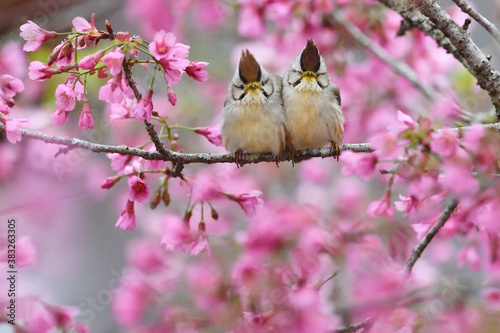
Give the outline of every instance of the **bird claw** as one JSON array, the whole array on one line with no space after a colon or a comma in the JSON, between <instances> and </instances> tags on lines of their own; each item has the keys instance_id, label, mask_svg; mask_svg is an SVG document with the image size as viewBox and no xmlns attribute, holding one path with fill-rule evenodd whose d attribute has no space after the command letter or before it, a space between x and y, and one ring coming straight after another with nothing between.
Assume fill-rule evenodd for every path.
<instances>
[{"instance_id":1,"label":"bird claw","mask_svg":"<svg viewBox=\"0 0 500 333\"><path fill-rule=\"evenodd\" d=\"M332 140L330 150L330 154L339 161L339 157L341 152L340 146L335 142L333 141Z\"/></svg>"},{"instance_id":2,"label":"bird claw","mask_svg":"<svg viewBox=\"0 0 500 333\"><path fill-rule=\"evenodd\" d=\"M242 168L243 164L240 161L242 157L243 153L244 152L240 149L238 149L238 150L234 152L234 159L236 164L239 169L240 165Z\"/></svg>"}]
</instances>

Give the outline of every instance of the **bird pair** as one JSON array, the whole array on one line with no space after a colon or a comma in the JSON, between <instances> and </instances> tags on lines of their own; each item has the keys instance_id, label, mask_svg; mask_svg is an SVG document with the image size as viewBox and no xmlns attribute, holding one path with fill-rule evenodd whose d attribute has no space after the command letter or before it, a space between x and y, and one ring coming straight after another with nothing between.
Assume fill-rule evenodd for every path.
<instances>
[{"instance_id":1,"label":"bird pair","mask_svg":"<svg viewBox=\"0 0 500 333\"><path fill-rule=\"evenodd\" d=\"M243 152L255 153L272 152L277 161L281 152L290 151L293 161L299 149L321 147L330 142L332 152L338 160L344 129L344 118L340 107L341 101L338 87L332 82L324 61L312 38L286 71L283 79L279 76L266 71L248 50L243 50L238 66L232 79L224 105L222 124L222 137L226 149L235 155L235 160L238 165Z\"/></svg>"}]
</instances>

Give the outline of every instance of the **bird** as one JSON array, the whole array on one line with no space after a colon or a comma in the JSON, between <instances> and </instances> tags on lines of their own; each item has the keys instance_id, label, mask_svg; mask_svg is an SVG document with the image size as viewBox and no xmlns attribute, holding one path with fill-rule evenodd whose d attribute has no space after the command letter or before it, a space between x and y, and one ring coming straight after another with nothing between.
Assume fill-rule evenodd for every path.
<instances>
[{"instance_id":1,"label":"bird","mask_svg":"<svg viewBox=\"0 0 500 333\"><path fill-rule=\"evenodd\" d=\"M276 159L276 165L278 165L279 154L291 149L291 140L286 127L286 121L282 98L282 77L267 72L264 68L246 48L241 54L239 62L227 91L227 97L224 104L221 128L223 144L228 151L234 154L236 164L239 165L243 153L258 153L271 152Z\"/></svg>"},{"instance_id":2,"label":"bird","mask_svg":"<svg viewBox=\"0 0 500 333\"><path fill-rule=\"evenodd\" d=\"M322 147L330 142L331 148L331 154L339 161L340 149L344 134L344 124L345 120L341 108L341 99L339 89L332 81L326 67L324 59L320 54L313 39L309 39L303 50L294 60L283 76L283 99L287 124L293 146L295 150Z\"/></svg>"}]
</instances>

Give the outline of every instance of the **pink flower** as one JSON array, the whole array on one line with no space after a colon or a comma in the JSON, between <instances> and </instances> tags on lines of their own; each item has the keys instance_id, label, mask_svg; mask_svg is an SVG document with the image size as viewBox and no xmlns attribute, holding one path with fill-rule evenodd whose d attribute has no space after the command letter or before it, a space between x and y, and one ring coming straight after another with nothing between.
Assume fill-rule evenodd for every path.
<instances>
[{"instance_id":1,"label":"pink flower","mask_svg":"<svg viewBox=\"0 0 500 333\"><path fill-rule=\"evenodd\" d=\"M122 103L127 97L136 100L133 92L126 82L122 75L123 74L118 74L109 80L105 85L100 88L99 93L99 99L107 102L108 103Z\"/></svg>"},{"instance_id":2,"label":"pink flower","mask_svg":"<svg viewBox=\"0 0 500 333\"><path fill-rule=\"evenodd\" d=\"M436 177L430 174L424 174L419 177L420 178L412 179L409 183L406 191L409 196L418 200L421 201L433 195L437 192L439 188Z\"/></svg>"},{"instance_id":3,"label":"pink flower","mask_svg":"<svg viewBox=\"0 0 500 333\"><path fill-rule=\"evenodd\" d=\"M31 52L36 51L42 44L48 40L53 39L57 37L57 33L53 31L48 31L39 27L39 26L28 19L28 23L23 24L20 28L21 32L20 35L26 42L23 47L23 51Z\"/></svg>"},{"instance_id":4,"label":"pink flower","mask_svg":"<svg viewBox=\"0 0 500 333\"><path fill-rule=\"evenodd\" d=\"M204 172L198 172L193 182L191 198L192 202L199 203L208 200L210 200L221 197L222 188L217 178L213 176L213 173L206 171Z\"/></svg>"},{"instance_id":5,"label":"pink flower","mask_svg":"<svg viewBox=\"0 0 500 333\"><path fill-rule=\"evenodd\" d=\"M202 82L206 81L209 77L208 73L203 69L209 64L206 62L199 62L196 61L192 62L187 66L185 70L187 75L200 82Z\"/></svg>"},{"instance_id":6,"label":"pink flower","mask_svg":"<svg viewBox=\"0 0 500 333\"><path fill-rule=\"evenodd\" d=\"M55 61L56 66L59 67L70 66L74 59L74 51L73 44L67 40L63 40L59 45L55 47L52 53L49 57L48 65L52 65Z\"/></svg>"},{"instance_id":7,"label":"pink flower","mask_svg":"<svg viewBox=\"0 0 500 333\"><path fill-rule=\"evenodd\" d=\"M45 333L49 332L56 327L56 319L53 314L48 311L43 305L38 302L33 302L30 307L30 315L27 320L25 328L27 332L36 333Z\"/></svg>"},{"instance_id":8,"label":"pink flower","mask_svg":"<svg viewBox=\"0 0 500 333\"><path fill-rule=\"evenodd\" d=\"M175 43L176 39L173 33L168 33L163 30L161 30L156 33L154 37L154 41L149 45L149 50L154 57L158 60L164 59L165 58L169 59L178 58L186 58L189 53L189 46L179 43Z\"/></svg>"},{"instance_id":9,"label":"pink flower","mask_svg":"<svg viewBox=\"0 0 500 333\"><path fill-rule=\"evenodd\" d=\"M370 153L355 153L351 151L346 151L341 154L340 160L345 163L341 170L342 175L347 176L354 174L358 174L362 179L368 180L371 176L375 168L377 162L377 158L374 154Z\"/></svg>"},{"instance_id":10,"label":"pink flower","mask_svg":"<svg viewBox=\"0 0 500 333\"><path fill-rule=\"evenodd\" d=\"M177 101L177 97L175 93L171 87L170 84L167 88L167 96L170 103L175 106L175 105Z\"/></svg>"},{"instance_id":11,"label":"pink flower","mask_svg":"<svg viewBox=\"0 0 500 333\"><path fill-rule=\"evenodd\" d=\"M57 109L53 111L52 116L53 123L59 126L60 126L64 125L67 121L69 116L69 111L66 111L61 109Z\"/></svg>"},{"instance_id":12,"label":"pink flower","mask_svg":"<svg viewBox=\"0 0 500 333\"><path fill-rule=\"evenodd\" d=\"M415 205L414 200L412 198L401 195L399 195L400 201L395 201L394 204L395 207L398 211L407 213L410 212Z\"/></svg>"},{"instance_id":13,"label":"pink flower","mask_svg":"<svg viewBox=\"0 0 500 333\"><path fill-rule=\"evenodd\" d=\"M152 99L153 90L149 88L145 95L131 111L131 115L140 120L146 120L149 122L151 121L151 117L153 108Z\"/></svg>"},{"instance_id":14,"label":"pink flower","mask_svg":"<svg viewBox=\"0 0 500 333\"><path fill-rule=\"evenodd\" d=\"M21 119L9 118L6 120L5 127L7 140L11 143L15 144L17 142L21 141L22 137L20 130L22 126L23 127L30 124L30 121L26 119Z\"/></svg>"},{"instance_id":15,"label":"pink flower","mask_svg":"<svg viewBox=\"0 0 500 333\"><path fill-rule=\"evenodd\" d=\"M53 68L39 61L34 61L30 63L29 68L29 77L31 80L38 81L40 82L45 81L52 77L52 75L62 72L58 68Z\"/></svg>"},{"instance_id":16,"label":"pink flower","mask_svg":"<svg viewBox=\"0 0 500 333\"><path fill-rule=\"evenodd\" d=\"M468 162L450 160L446 159L443 163L443 169L444 171L439 180L440 185L444 188L449 190L451 193L460 197L467 196L474 196L479 190L479 182L472 174L472 167Z\"/></svg>"},{"instance_id":17,"label":"pink flower","mask_svg":"<svg viewBox=\"0 0 500 333\"><path fill-rule=\"evenodd\" d=\"M97 52L87 56L81 59L78 65L81 69L91 70L95 68L95 67L103 56L104 56L105 52L104 50L101 50Z\"/></svg>"},{"instance_id":18,"label":"pink flower","mask_svg":"<svg viewBox=\"0 0 500 333\"><path fill-rule=\"evenodd\" d=\"M126 255L127 261L129 265L140 270L144 272L148 272L161 270L165 268L164 264L165 258L165 253L162 247L156 240L142 239L140 240L136 240L131 243L127 246L127 251Z\"/></svg>"},{"instance_id":19,"label":"pink flower","mask_svg":"<svg viewBox=\"0 0 500 333\"><path fill-rule=\"evenodd\" d=\"M0 97L2 97L7 100L7 99L12 98L18 93L23 91L25 87L24 86L23 82L19 79L7 74L4 74L0 76Z\"/></svg>"},{"instance_id":20,"label":"pink flower","mask_svg":"<svg viewBox=\"0 0 500 333\"><path fill-rule=\"evenodd\" d=\"M94 127L94 121L92 113L90 109L89 103L87 100L83 102L83 107L79 120L79 126L82 130L93 129Z\"/></svg>"},{"instance_id":21,"label":"pink flower","mask_svg":"<svg viewBox=\"0 0 500 333\"><path fill-rule=\"evenodd\" d=\"M254 2L247 2L240 11L240 15L238 27L238 32L241 36L251 38L258 38L264 34L266 30L263 15L262 17L262 12L258 5Z\"/></svg>"},{"instance_id":22,"label":"pink flower","mask_svg":"<svg viewBox=\"0 0 500 333\"><path fill-rule=\"evenodd\" d=\"M397 113L397 123L391 125L390 128L391 132L394 132L395 135L399 135L409 129L413 129L416 128L417 124L413 118L412 118L408 115L398 110Z\"/></svg>"},{"instance_id":23,"label":"pink flower","mask_svg":"<svg viewBox=\"0 0 500 333\"><path fill-rule=\"evenodd\" d=\"M122 171L128 164L132 159L132 155L123 155L116 153L109 153L105 155L110 159L111 159L111 168L115 171Z\"/></svg>"},{"instance_id":24,"label":"pink flower","mask_svg":"<svg viewBox=\"0 0 500 333\"><path fill-rule=\"evenodd\" d=\"M470 151L475 152L480 151L483 145L482 140L485 134L485 130L482 126L478 125L474 125L464 133L464 141L466 149Z\"/></svg>"},{"instance_id":25,"label":"pink flower","mask_svg":"<svg viewBox=\"0 0 500 333\"><path fill-rule=\"evenodd\" d=\"M189 244L191 244L193 240L193 237L190 231L189 226L183 219L176 215L171 214L167 214L167 216L164 220L162 224L162 231L161 244L164 244L167 250L185 252L188 248Z\"/></svg>"},{"instance_id":26,"label":"pink flower","mask_svg":"<svg viewBox=\"0 0 500 333\"><path fill-rule=\"evenodd\" d=\"M95 14L92 14L91 19L91 24L85 18L81 17L77 17L73 19L72 23L76 30L81 33L86 33L86 35L78 38L79 43L81 47L89 46L91 43L101 36L101 32L96 29L94 21L95 19Z\"/></svg>"},{"instance_id":27,"label":"pink flower","mask_svg":"<svg viewBox=\"0 0 500 333\"><path fill-rule=\"evenodd\" d=\"M470 267L471 271L477 271L481 268L481 264L482 262L481 257L476 246L470 245L468 245L460 250L458 254L457 263L458 261L458 267L462 267L467 264Z\"/></svg>"},{"instance_id":28,"label":"pink flower","mask_svg":"<svg viewBox=\"0 0 500 333\"><path fill-rule=\"evenodd\" d=\"M368 215L372 217L382 217L384 216L390 219L394 216L394 208L391 206L390 201L390 192L386 192L381 199L371 202L367 210Z\"/></svg>"},{"instance_id":29,"label":"pink flower","mask_svg":"<svg viewBox=\"0 0 500 333\"><path fill-rule=\"evenodd\" d=\"M153 295L152 290L143 276L137 276L127 275L124 279L114 293L111 305L111 308L116 319L123 327L134 327L139 324L140 321L144 312L148 307L149 301Z\"/></svg>"},{"instance_id":30,"label":"pink flower","mask_svg":"<svg viewBox=\"0 0 500 333\"><path fill-rule=\"evenodd\" d=\"M395 154L398 145L397 138L389 133L380 133L370 138L370 144L371 148L375 151L375 155L379 158L393 158Z\"/></svg>"},{"instance_id":31,"label":"pink flower","mask_svg":"<svg viewBox=\"0 0 500 333\"><path fill-rule=\"evenodd\" d=\"M113 176L111 177L107 177L101 184L101 188L106 189L108 189L114 186L121 178L120 176Z\"/></svg>"},{"instance_id":32,"label":"pink flower","mask_svg":"<svg viewBox=\"0 0 500 333\"><path fill-rule=\"evenodd\" d=\"M145 169L150 170L158 171L164 169L166 165L166 163L165 161L157 160L143 160L143 165ZM147 151L156 152L156 148L153 144Z\"/></svg>"},{"instance_id":33,"label":"pink flower","mask_svg":"<svg viewBox=\"0 0 500 333\"><path fill-rule=\"evenodd\" d=\"M16 267L26 267L31 265L35 262L36 256L36 249L31 240L30 236L25 235L18 238L16 242ZM2 253L0 258L2 262L7 262L8 258L8 247L6 246Z\"/></svg>"},{"instance_id":34,"label":"pink flower","mask_svg":"<svg viewBox=\"0 0 500 333\"><path fill-rule=\"evenodd\" d=\"M207 255L210 256L211 254L208 241L207 236L205 229L205 223L201 222L200 224L199 222L199 227L198 234L195 240L190 244L188 250L187 248L187 253L191 254L192 255L197 255L203 251L205 250L207 251Z\"/></svg>"},{"instance_id":35,"label":"pink flower","mask_svg":"<svg viewBox=\"0 0 500 333\"><path fill-rule=\"evenodd\" d=\"M128 200L125 208L121 214L115 226L121 229L126 230L130 230L132 231L136 229L136 221L134 207L134 201Z\"/></svg>"},{"instance_id":36,"label":"pink flower","mask_svg":"<svg viewBox=\"0 0 500 333\"><path fill-rule=\"evenodd\" d=\"M436 132L432 133L431 150L435 153L441 154L444 157L450 157L454 155L457 150L458 146L458 132L447 128L440 132Z\"/></svg>"},{"instance_id":37,"label":"pink flower","mask_svg":"<svg viewBox=\"0 0 500 333\"><path fill-rule=\"evenodd\" d=\"M161 59L157 62L161 65L164 71L166 80L170 85L174 85L179 82L186 68L189 64L189 60L185 59L171 58L165 58Z\"/></svg>"},{"instance_id":38,"label":"pink flower","mask_svg":"<svg viewBox=\"0 0 500 333\"><path fill-rule=\"evenodd\" d=\"M262 191L254 190L247 193L243 193L236 197L232 195L229 195L228 198L238 203L244 211L247 216L254 216L259 209L263 206Z\"/></svg>"},{"instance_id":39,"label":"pink flower","mask_svg":"<svg viewBox=\"0 0 500 333\"><path fill-rule=\"evenodd\" d=\"M80 78L77 79L76 74L71 74L65 83L67 86L72 88L74 92L76 100L84 100L85 98L85 89L82 82Z\"/></svg>"},{"instance_id":40,"label":"pink flower","mask_svg":"<svg viewBox=\"0 0 500 333\"><path fill-rule=\"evenodd\" d=\"M75 91L65 84L59 84L57 88L55 93L56 99L56 104L57 108L62 110L69 111L73 110L75 108L76 102Z\"/></svg>"},{"instance_id":41,"label":"pink flower","mask_svg":"<svg viewBox=\"0 0 500 333\"><path fill-rule=\"evenodd\" d=\"M75 17L72 21L72 23L75 28L77 32L79 32L83 33L93 28L93 24L92 26L85 18L81 17Z\"/></svg>"},{"instance_id":42,"label":"pink flower","mask_svg":"<svg viewBox=\"0 0 500 333\"><path fill-rule=\"evenodd\" d=\"M0 98L0 113L4 115L8 115L10 114L9 107L6 101L2 98Z\"/></svg>"},{"instance_id":43,"label":"pink flower","mask_svg":"<svg viewBox=\"0 0 500 333\"><path fill-rule=\"evenodd\" d=\"M110 52L103 57L102 60L104 64L108 69L110 74L112 75L116 75L120 73L121 73L122 67L122 63L124 58L124 54L123 54L121 49L120 48L116 48L111 52Z\"/></svg>"},{"instance_id":44,"label":"pink flower","mask_svg":"<svg viewBox=\"0 0 500 333\"><path fill-rule=\"evenodd\" d=\"M133 99L125 98L122 102L123 103L115 103L111 104L110 109L111 112L110 117L111 120L120 119L126 119L130 118L130 113L132 109L136 106L137 102L135 99Z\"/></svg>"},{"instance_id":45,"label":"pink flower","mask_svg":"<svg viewBox=\"0 0 500 333\"><path fill-rule=\"evenodd\" d=\"M217 125L213 125L205 127L199 127L195 128L195 133L203 135L213 144L217 146L223 146L222 141L222 137L220 124L215 124Z\"/></svg>"},{"instance_id":46,"label":"pink flower","mask_svg":"<svg viewBox=\"0 0 500 333\"><path fill-rule=\"evenodd\" d=\"M136 201L140 203L143 203L148 200L148 199L150 195L150 189L146 182L139 178L135 175L132 176L128 178L129 192L129 200L132 201Z\"/></svg>"}]
</instances>

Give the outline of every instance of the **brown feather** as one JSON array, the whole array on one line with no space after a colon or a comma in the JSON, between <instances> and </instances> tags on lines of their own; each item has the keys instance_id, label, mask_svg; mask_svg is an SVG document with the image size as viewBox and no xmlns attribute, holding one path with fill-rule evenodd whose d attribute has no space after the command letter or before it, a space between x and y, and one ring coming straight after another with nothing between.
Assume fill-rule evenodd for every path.
<instances>
[{"instance_id":1,"label":"brown feather","mask_svg":"<svg viewBox=\"0 0 500 333\"><path fill-rule=\"evenodd\" d=\"M306 46L301 55L300 61L301 69L304 71L309 71L318 72L320 65L320 57L319 52L313 40L309 39Z\"/></svg>"},{"instance_id":2,"label":"brown feather","mask_svg":"<svg viewBox=\"0 0 500 333\"><path fill-rule=\"evenodd\" d=\"M249 82L259 82L261 78L261 71L260 66L253 55L246 49L242 53L239 64L239 75L241 79L245 84Z\"/></svg>"}]
</instances>

